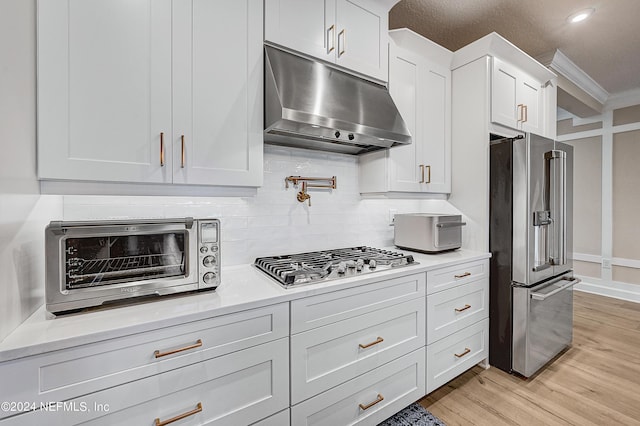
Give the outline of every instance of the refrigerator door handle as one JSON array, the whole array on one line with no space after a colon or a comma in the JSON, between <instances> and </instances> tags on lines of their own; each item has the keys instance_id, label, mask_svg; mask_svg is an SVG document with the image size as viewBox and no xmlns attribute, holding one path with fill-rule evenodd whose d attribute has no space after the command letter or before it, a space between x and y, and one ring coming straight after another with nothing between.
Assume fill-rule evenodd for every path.
<instances>
[{"instance_id":1,"label":"refrigerator door handle","mask_svg":"<svg viewBox=\"0 0 640 426\"><path fill-rule=\"evenodd\" d=\"M535 292L530 294L531 298L535 300L542 301L546 300L547 298L551 297L560 292L581 282L581 279L571 277L573 278L563 278L563 280L568 280L568 283L560 287L559 287L552 291L547 293L541 293Z\"/></svg>"},{"instance_id":2,"label":"refrigerator door handle","mask_svg":"<svg viewBox=\"0 0 640 426\"><path fill-rule=\"evenodd\" d=\"M551 215L551 225L552 229L550 245L550 263L553 265L565 265L567 261L566 251L567 226L566 213L566 153L561 150L553 150L545 153L548 190L546 194L548 198L548 205Z\"/></svg>"}]
</instances>

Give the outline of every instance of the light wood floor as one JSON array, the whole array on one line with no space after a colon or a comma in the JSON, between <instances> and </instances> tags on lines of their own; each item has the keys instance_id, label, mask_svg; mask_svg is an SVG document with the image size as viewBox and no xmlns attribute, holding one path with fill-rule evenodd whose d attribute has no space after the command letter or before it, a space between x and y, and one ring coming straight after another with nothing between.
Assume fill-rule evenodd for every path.
<instances>
[{"instance_id":1,"label":"light wood floor","mask_svg":"<svg viewBox=\"0 0 640 426\"><path fill-rule=\"evenodd\" d=\"M572 346L533 378L526 380L507 374L496 368L484 370L477 366L421 400L421 404L449 426L460 425L640 425L640 304L584 293L575 291L574 296L574 337Z\"/></svg>"}]
</instances>

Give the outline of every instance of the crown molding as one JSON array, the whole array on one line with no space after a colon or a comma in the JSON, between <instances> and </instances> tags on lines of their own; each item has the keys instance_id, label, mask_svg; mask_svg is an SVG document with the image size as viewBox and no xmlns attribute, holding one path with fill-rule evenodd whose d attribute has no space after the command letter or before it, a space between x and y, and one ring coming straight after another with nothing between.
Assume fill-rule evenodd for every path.
<instances>
[{"instance_id":1,"label":"crown molding","mask_svg":"<svg viewBox=\"0 0 640 426\"><path fill-rule=\"evenodd\" d=\"M607 101L610 95L607 91L603 88L592 78L581 69L559 50L556 51L550 64L550 67L561 74L588 94L598 101L603 104Z\"/></svg>"},{"instance_id":2,"label":"crown molding","mask_svg":"<svg viewBox=\"0 0 640 426\"><path fill-rule=\"evenodd\" d=\"M640 105L640 88L636 88L628 91L612 94L607 100L604 107L607 110L613 110L630 106Z\"/></svg>"}]
</instances>

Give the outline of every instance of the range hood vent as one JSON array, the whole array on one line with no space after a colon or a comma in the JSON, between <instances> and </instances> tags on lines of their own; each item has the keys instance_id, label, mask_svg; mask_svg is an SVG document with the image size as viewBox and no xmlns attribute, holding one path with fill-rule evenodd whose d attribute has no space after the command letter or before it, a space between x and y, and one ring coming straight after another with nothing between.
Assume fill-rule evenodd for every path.
<instances>
[{"instance_id":1,"label":"range hood vent","mask_svg":"<svg viewBox=\"0 0 640 426\"><path fill-rule=\"evenodd\" d=\"M264 139L266 143L350 154L359 154L411 143L411 136L386 87L354 76L320 63L265 45L265 123Z\"/></svg>"}]
</instances>

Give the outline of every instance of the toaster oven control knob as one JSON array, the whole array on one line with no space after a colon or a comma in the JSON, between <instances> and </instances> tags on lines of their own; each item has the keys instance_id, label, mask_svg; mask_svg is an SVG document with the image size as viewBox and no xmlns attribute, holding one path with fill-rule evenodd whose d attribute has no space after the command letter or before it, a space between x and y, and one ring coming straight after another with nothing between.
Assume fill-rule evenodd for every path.
<instances>
[{"instance_id":1,"label":"toaster oven control knob","mask_svg":"<svg viewBox=\"0 0 640 426\"><path fill-rule=\"evenodd\" d=\"M349 133L348 136L348 138L350 141L354 140L354 135L351 133Z\"/></svg>"},{"instance_id":2,"label":"toaster oven control knob","mask_svg":"<svg viewBox=\"0 0 640 426\"><path fill-rule=\"evenodd\" d=\"M211 267L215 266L216 262L216 260L215 256L210 255L203 258L203 265L206 267Z\"/></svg>"},{"instance_id":3,"label":"toaster oven control knob","mask_svg":"<svg viewBox=\"0 0 640 426\"><path fill-rule=\"evenodd\" d=\"M334 134L336 138L339 138L341 134L339 131L336 131Z\"/></svg>"},{"instance_id":4,"label":"toaster oven control knob","mask_svg":"<svg viewBox=\"0 0 640 426\"><path fill-rule=\"evenodd\" d=\"M201 248L200 246L200 252L204 254L205 253L209 250L208 249L206 246L202 246Z\"/></svg>"},{"instance_id":5,"label":"toaster oven control knob","mask_svg":"<svg viewBox=\"0 0 640 426\"><path fill-rule=\"evenodd\" d=\"M209 284L215 283L216 275L214 272L207 272L207 273L203 275L203 279L204 283Z\"/></svg>"}]
</instances>

